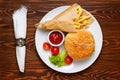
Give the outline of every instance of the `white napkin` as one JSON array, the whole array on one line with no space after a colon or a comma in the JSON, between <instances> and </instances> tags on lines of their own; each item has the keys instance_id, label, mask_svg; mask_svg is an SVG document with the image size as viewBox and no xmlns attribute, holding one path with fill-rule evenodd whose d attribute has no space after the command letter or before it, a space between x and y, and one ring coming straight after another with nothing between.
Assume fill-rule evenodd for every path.
<instances>
[{"instance_id":1,"label":"white napkin","mask_svg":"<svg viewBox=\"0 0 120 80\"><path fill-rule=\"evenodd\" d=\"M25 64L25 56L26 50L26 46L21 47L17 46L16 47L16 55L19 68L20 71L23 72L24 72Z\"/></svg>"},{"instance_id":2,"label":"white napkin","mask_svg":"<svg viewBox=\"0 0 120 80\"><path fill-rule=\"evenodd\" d=\"M20 8L14 12L12 17L13 17L14 28L15 38L17 39L21 38L25 39L26 37L27 22L27 8L25 6L21 6L21 8ZM20 71L23 72L24 72L25 64L25 60L26 46L21 46L23 47L17 46L16 47L16 56L19 68Z\"/></svg>"}]
</instances>

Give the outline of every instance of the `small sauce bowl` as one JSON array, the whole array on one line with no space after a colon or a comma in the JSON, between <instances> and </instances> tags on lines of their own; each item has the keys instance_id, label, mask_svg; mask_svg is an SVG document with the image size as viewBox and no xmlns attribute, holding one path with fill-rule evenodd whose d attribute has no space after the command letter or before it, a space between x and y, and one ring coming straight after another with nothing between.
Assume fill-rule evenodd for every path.
<instances>
[{"instance_id":1,"label":"small sauce bowl","mask_svg":"<svg viewBox=\"0 0 120 80\"><path fill-rule=\"evenodd\" d=\"M63 44L64 40L64 33L62 31L58 30L53 30L49 32L48 34L48 38L47 38L49 43L51 44L49 45L55 46L59 46Z\"/></svg>"}]
</instances>

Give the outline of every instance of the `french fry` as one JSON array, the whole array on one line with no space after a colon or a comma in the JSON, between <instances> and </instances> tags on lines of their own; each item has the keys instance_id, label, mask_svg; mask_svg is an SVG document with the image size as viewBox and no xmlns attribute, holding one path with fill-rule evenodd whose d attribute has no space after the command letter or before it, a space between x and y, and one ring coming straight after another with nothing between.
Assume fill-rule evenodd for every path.
<instances>
[{"instance_id":1,"label":"french fry","mask_svg":"<svg viewBox=\"0 0 120 80\"><path fill-rule=\"evenodd\" d=\"M77 13L80 17L82 14L82 9L79 5L77 9L78 13Z\"/></svg>"},{"instance_id":2,"label":"french fry","mask_svg":"<svg viewBox=\"0 0 120 80\"><path fill-rule=\"evenodd\" d=\"M78 12L76 13L80 16L77 18L73 19L74 24L75 28L79 29L84 28L84 26L88 25L89 22L88 21L89 18L90 20L91 16L87 14L88 15L84 14L83 9L79 6L78 5L77 10Z\"/></svg>"}]
</instances>

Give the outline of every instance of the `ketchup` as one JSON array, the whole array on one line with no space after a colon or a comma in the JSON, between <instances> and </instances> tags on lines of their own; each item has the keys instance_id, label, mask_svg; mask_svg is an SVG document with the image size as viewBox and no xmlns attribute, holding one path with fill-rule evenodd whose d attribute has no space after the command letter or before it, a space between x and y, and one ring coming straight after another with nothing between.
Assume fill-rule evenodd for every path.
<instances>
[{"instance_id":1,"label":"ketchup","mask_svg":"<svg viewBox=\"0 0 120 80\"><path fill-rule=\"evenodd\" d=\"M54 32L53 32L49 35L49 39L52 44L60 44L62 41L63 37L61 33L56 31Z\"/></svg>"}]
</instances>

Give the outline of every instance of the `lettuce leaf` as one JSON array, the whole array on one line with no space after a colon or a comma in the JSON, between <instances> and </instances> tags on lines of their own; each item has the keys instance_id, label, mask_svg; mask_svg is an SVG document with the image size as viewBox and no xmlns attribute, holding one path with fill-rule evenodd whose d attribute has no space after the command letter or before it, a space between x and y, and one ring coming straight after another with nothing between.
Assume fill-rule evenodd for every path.
<instances>
[{"instance_id":1,"label":"lettuce leaf","mask_svg":"<svg viewBox=\"0 0 120 80\"><path fill-rule=\"evenodd\" d=\"M67 53L65 49L63 48L60 53L56 56L51 55L53 56L49 56L49 58L50 62L59 67L62 66L66 65L65 61L64 60L67 55Z\"/></svg>"}]
</instances>

